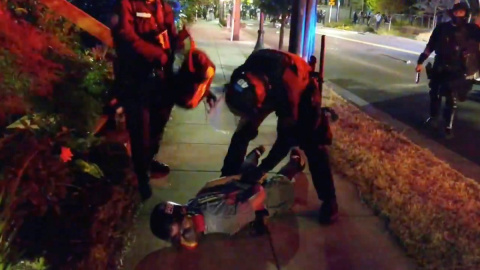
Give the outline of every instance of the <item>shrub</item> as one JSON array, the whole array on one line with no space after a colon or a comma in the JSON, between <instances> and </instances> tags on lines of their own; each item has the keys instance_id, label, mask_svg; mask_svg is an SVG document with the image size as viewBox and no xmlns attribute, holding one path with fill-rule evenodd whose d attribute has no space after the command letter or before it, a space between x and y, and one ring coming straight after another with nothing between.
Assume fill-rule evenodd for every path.
<instances>
[{"instance_id":1,"label":"shrub","mask_svg":"<svg viewBox=\"0 0 480 270\"><path fill-rule=\"evenodd\" d=\"M5 268L24 259L46 258L37 260L36 265L48 264L54 269L115 269L116 252L120 250L124 234L137 204L136 182L125 147L121 144L102 143L90 133L101 112L103 95L111 83L111 65L104 60L100 49L85 53L76 41L77 35L63 31L66 22L50 14L34 1L7 1L8 7L0 1L0 103L0 125L3 129L0 138L0 267ZM23 115L8 130L4 127ZM115 161L114 165L105 161Z\"/></svg>"}]
</instances>

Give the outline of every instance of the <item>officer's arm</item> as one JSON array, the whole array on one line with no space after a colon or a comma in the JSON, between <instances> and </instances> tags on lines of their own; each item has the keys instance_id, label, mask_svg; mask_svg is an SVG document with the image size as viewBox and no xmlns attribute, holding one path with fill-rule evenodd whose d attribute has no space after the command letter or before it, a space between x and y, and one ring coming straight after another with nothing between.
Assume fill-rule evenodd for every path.
<instances>
[{"instance_id":1,"label":"officer's arm","mask_svg":"<svg viewBox=\"0 0 480 270\"><path fill-rule=\"evenodd\" d=\"M471 28L471 34L473 38L476 42L480 42L480 25L475 24L471 24L470 30Z\"/></svg>"},{"instance_id":2,"label":"officer's arm","mask_svg":"<svg viewBox=\"0 0 480 270\"><path fill-rule=\"evenodd\" d=\"M283 158L289 154L290 148L295 145L294 137L295 139L295 120L291 119L279 119L277 127L277 138L266 158L262 160L261 164L259 165L259 169L263 172L267 172L273 169L277 165L278 165Z\"/></svg>"},{"instance_id":3,"label":"officer's arm","mask_svg":"<svg viewBox=\"0 0 480 270\"><path fill-rule=\"evenodd\" d=\"M286 98L288 99L289 113L288 112L289 117L279 118L277 126L277 138L268 155L262 162L259 167L263 172L267 172L273 169L288 153L291 147L295 145L296 134L295 133L296 123L299 117L298 112L301 97L311 81L309 76L310 70L311 72L309 65L303 61L293 63L296 65L296 72L290 68L285 71L282 79L286 93Z\"/></svg>"},{"instance_id":4,"label":"officer's arm","mask_svg":"<svg viewBox=\"0 0 480 270\"><path fill-rule=\"evenodd\" d=\"M150 43L145 41L138 36L134 28L134 16L132 6L130 0L122 0L120 4L119 17L119 37L124 41L130 44L135 51L141 55L150 62L162 61L162 58L166 58L167 56L163 49L159 46Z\"/></svg>"},{"instance_id":5,"label":"officer's arm","mask_svg":"<svg viewBox=\"0 0 480 270\"><path fill-rule=\"evenodd\" d=\"M431 37L430 37L429 41L426 46L425 50L420 55L417 62L418 65L422 65L427 58L428 60L428 58L434 50L435 50L438 43L438 39L441 31L439 27L436 27L432 33Z\"/></svg>"}]
</instances>

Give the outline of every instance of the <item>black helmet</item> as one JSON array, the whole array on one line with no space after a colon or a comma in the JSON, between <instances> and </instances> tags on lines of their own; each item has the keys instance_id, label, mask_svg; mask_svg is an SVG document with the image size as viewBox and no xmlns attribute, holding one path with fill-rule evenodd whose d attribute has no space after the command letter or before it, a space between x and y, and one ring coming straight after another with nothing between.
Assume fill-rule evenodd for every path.
<instances>
[{"instance_id":1,"label":"black helmet","mask_svg":"<svg viewBox=\"0 0 480 270\"><path fill-rule=\"evenodd\" d=\"M261 76L257 76L252 73L244 71L240 67L233 73L229 84L226 85L225 94L225 102L232 113L238 116L250 117L258 113L258 111L261 105L261 100L265 97L260 97L269 87L265 78Z\"/></svg>"},{"instance_id":2,"label":"black helmet","mask_svg":"<svg viewBox=\"0 0 480 270\"><path fill-rule=\"evenodd\" d=\"M180 224L183 220L186 214L186 210L184 206L173 202L162 202L156 205L151 214L150 221L150 228L153 234L157 237L163 240L167 241L171 239L172 225L176 224L176 223Z\"/></svg>"},{"instance_id":3,"label":"black helmet","mask_svg":"<svg viewBox=\"0 0 480 270\"><path fill-rule=\"evenodd\" d=\"M450 11L450 16L454 17L453 13L456 11L460 10L464 10L466 13L465 17L468 18L470 14L470 8L468 4L464 2L460 2L455 4L454 4L451 10Z\"/></svg>"}]
</instances>

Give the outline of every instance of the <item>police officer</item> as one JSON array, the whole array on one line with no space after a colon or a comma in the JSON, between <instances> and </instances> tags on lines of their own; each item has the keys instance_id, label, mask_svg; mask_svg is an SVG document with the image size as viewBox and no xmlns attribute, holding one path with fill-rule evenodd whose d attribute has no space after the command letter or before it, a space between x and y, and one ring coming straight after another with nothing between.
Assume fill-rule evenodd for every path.
<instances>
[{"instance_id":1,"label":"police officer","mask_svg":"<svg viewBox=\"0 0 480 270\"><path fill-rule=\"evenodd\" d=\"M455 4L449 12L451 17L451 21L439 24L434 30L424 51L420 56L417 63L416 71L421 72L423 64L432 52L436 52L434 63L432 70L427 68L427 74L430 80L429 86L430 90L429 94L430 98L430 116L425 123L431 125L436 126L438 123L441 104L441 97L445 96L446 99L443 117L446 122L445 131L448 137L452 136L452 131L455 112L457 108L457 99L464 101L468 92L472 89L473 84L472 82L473 76L478 70L478 60L476 60L478 55L478 31L474 24L468 23L469 11L469 6L464 2Z\"/></svg>"},{"instance_id":2,"label":"police officer","mask_svg":"<svg viewBox=\"0 0 480 270\"><path fill-rule=\"evenodd\" d=\"M149 179L169 172L169 166L154 159L159 147L159 143L165 126L169 118L174 102L169 87L172 75L173 49L179 42L174 23L174 15L171 7L162 0L122 0L117 3L115 12L117 19L117 24L112 27L112 33L114 38L117 55L115 66L116 85L115 96L125 111L127 126L130 135L133 165L138 178L140 194L145 201L152 195Z\"/></svg>"},{"instance_id":3,"label":"police officer","mask_svg":"<svg viewBox=\"0 0 480 270\"><path fill-rule=\"evenodd\" d=\"M311 75L312 69L300 56L275 50L265 49L252 53L243 65L234 70L229 83L225 89L225 100L231 112L241 117L239 126L233 136L222 169L222 176L236 175L240 172L240 168L246 153L249 142L257 136L258 128L265 118L274 111L278 117L277 130L277 138L270 152L258 167L242 175L243 181L255 181L267 172L273 169L288 153L290 148L298 145L305 153L308 159L313 182L319 198L323 203L320 209L320 221L326 223L334 221L338 213L334 184L327 151L325 145L329 144L331 139L326 116L320 113L321 97L318 84Z\"/></svg>"}]
</instances>

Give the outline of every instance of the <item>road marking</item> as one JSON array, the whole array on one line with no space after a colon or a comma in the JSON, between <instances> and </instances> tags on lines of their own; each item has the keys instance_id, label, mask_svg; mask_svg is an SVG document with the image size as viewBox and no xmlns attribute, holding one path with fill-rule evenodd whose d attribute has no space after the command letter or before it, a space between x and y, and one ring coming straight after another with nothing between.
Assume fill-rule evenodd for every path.
<instances>
[{"instance_id":1,"label":"road marking","mask_svg":"<svg viewBox=\"0 0 480 270\"><path fill-rule=\"evenodd\" d=\"M327 36L348 41L359 43L361 44L373 46L386 49L393 50L405 53L413 54L418 56L421 52L417 52L409 50L401 49L402 48L397 48L385 45L378 44L374 43L357 40L355 39L347 38L335 35L326 34L326 36ZM320 34L321 36L321 32L316 34Z\"/></svg>"}]
</instances>

